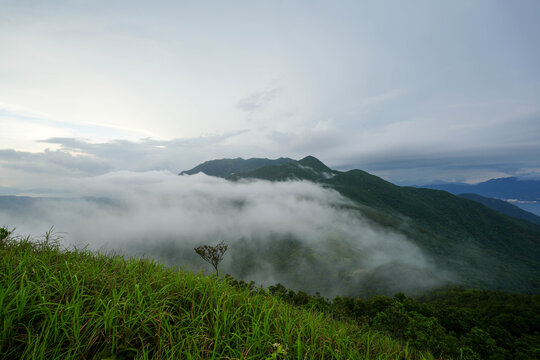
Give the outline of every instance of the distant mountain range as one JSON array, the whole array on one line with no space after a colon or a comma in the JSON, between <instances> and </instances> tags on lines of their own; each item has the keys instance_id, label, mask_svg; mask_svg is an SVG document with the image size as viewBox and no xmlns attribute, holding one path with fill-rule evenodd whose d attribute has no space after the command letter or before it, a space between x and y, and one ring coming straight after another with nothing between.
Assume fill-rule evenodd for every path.
<instances>
[{"instance_id":1,"label":"distant mountain range","mask_svg":"<svg viewBox=\"0 0 540 360\"><path fill-rule=\"evenodd\" d=\"M475 184L453 183L434 184L421 186L427 188L447 191L456 195L466 193L472 193L487 197L501 199L513 199L525 201L540 201L540 180L531 180L519 179L515 177L492 179L487 181Z\"/></svg>"},{"instance_id":2,"label":"distant mountain range","mask_svg":"<svg viewBox=\"0 0 540 360\"><path fill-rule=\"evenodd\" d=\"M445 191L412 187L400 187L361 170L352 170L344 172L332 170L311 155L299 161L281 160L285 163L258 167L245 171L237 171L251 160L233 159L216 160L199 165L199 169L209 175L215 174L233 181L244 179L262 179L272 181L301 180L316 182L325 187L332 188L356 203L357 207L350 210L359 212L373 224L406 235L441 267L458 275L454 282L468 286L531 293L540 293L540 226L531 222L509 216L489 208L479 202L491 202L468 194L460 198ZM360 287L361 293L378 292L390 292L400 288L400 284L419 274L418 269L408 268L401 266L382 268L375 274L371 274L369 279L364 278L362 284L353 281L363 269L343 269L343 281L349 281L351 287ZM347 256L355 256L356 250L334 238L333 249L340 254L319 253L315 250L302 248L303 244L292 239L275 239L276 248L272 248L265 256L275 257L280 248L287 248L287 261L299 261L295 257L310 257L314 268L329 266L328 259L340 259L341 264L347 264ZM481 186L486 189L491 189L487 196L502 195L509 198L529 198L537 195L536 181L527 182L524 191L513 190L504 192L504 184L515 183L518 179L497 179ZM472 185L451 188L456 193L471 192ZM378 277L395 278L395 284L377 282ZM224 167L236 169L225 172L215 170ZM284 259L275 258L278 262Z\"/></svg>"}]
</instances>

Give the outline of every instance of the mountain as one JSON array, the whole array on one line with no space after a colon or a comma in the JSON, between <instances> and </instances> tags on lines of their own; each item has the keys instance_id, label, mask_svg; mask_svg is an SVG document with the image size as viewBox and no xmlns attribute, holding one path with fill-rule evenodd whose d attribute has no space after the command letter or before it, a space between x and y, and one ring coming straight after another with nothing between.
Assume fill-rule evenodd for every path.
<instances>
[{"instance_id":1,"label":"mountain","mask_svg":"<svg viewBox=\"0 0 540 360\"><path fill-rule=\"evenodd\" d=\"M501 199L514 199L526 201L533 201L540 200L540 180L529 180L519 179L515 177L492 179L487 181L475 184L451 183L424 185L423 188L427 188L447 191L455 195L466 193L472 193L487 197Z\"/></svg>"},{"instance_id":2,"label":"mountain","mask_svg":"<svg viewBox=\"0 0 540 360\"><path fill-rule=\"evenodd\" d=\"M293 179L314 181L314 182L330 178L336 174L337 172L330 169L319 160L312 156L309 156L301 160L288 162L279 166L265 166L249 171L243 172L239 172L228 177L229 180L236 180L247 177L254 178L258 178L273 181L283 181Z\"/></svg>"},{"instance_id":3,"label":"mountain","mask_svg":"<svg viewBox=\"0 0 540 360\"><path fill-rule=\"evenodd\" d=\"M251 171L267 166L280 165L288 163L295 162L295 160L287 158L280 158L273 160L265 158L252 158L248 159L238 158L233 159L223 159L207 161L198 165L190 170L183 171L178 175L192 175L201 172L207 175L225 178L237 173Z\"/></svg>"},{"instance_id":4,"label":"mountain","mask_svg":"<svg viewBox=\"0 0 540 360\"><path fill-rule=\"evenodd\" d=\"M507 215L510 216L528 221L540 225L540 217L530 212L524 210L516 206L511 204L506 201L485 197L481 196L477 194L467 193L469 194L460 194L457 196L475 201L476 201L494 210Z\"/></svg>"},{"instance_id":5,"label":"mountain","mask_svg":"<svg viewBox=\"0 0 540 360\"><path fill-rule=\"evenodd\" d=\"M256 178L274 181L295 180L309 180L334 189L357 204L358 210L374 224L405 235L433 259L440 266L458 275L455 282L468 286L532 293L540 293L540 226L493 210L475 201L455 196L445 191L411 187L400 187L361 170L343 172L332 170L313 157L308 157L297 162L267 167L233 175L228 179ZM419 276L417 269L395 267L381 270L378 274L373 274L373 283L382 274L398 277L406 271L412 276ZM361 269L347 273L348 276ZM346 254L348 249L341 251Z\"/></svg>"}]
</instances>

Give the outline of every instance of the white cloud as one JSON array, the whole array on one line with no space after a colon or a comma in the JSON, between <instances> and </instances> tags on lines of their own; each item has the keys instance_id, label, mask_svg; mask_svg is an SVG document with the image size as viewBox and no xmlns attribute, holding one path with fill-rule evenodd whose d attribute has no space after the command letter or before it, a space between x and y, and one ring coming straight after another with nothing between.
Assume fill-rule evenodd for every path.
<instances>
[{"instance_id":1,"label":"white cloud","mask_svg":"<svg viewBox=\"0 0 540 360\"><path fill-rule=\"evenodd\" d=\"M42 200L20 212L0 207L0 216L3 222L16 227L20 233L31 233L37 236L54 225L56 230L64 233L63 245L88 246L92 249L112 250L155 257L170 264L208 269L193 251L193 247L202 244L214 244L223 239L231 246L222 267L223 271L268 285L280 282L298 289L323 292L328 295L347 293L372 274L387 268L398 267L419 271L420 276L408 282L412 291L439 284L448 274L436 269L427 256L403 235L373 226L351 207L351 203L336 192L308 182L291 182L273 183L264 181L232 182L204 175L180 176L162 171L140 173L121 171L90 178L64 181L55 185L55 191L71 195L69 198ZM289 274L266 260L266 256L288 257L276 244L286 245L303 243L315 256L314 263L297 256L294 263L288 263L292 270ZM385 280L383 275L381 280L393 291L398 291L389 284L406 285L394 278ZM351 275L350 289L344 288L343 273ZM313 275L325 270L326 282Z\"/></svg>"}]
</instances>

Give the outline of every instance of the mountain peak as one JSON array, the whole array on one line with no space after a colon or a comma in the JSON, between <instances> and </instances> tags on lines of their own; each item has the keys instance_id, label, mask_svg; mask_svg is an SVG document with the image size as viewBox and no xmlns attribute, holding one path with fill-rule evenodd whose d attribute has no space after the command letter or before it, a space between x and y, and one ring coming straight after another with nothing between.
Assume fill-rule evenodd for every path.
<instances>
[{"instance_id":1,"label":"mountain peak","mask_svg":"<svg viewBox=\"0 0 540 360\"><path fill-rule=\"evenodd\" d=\"M299 164L303 166L309 167L318 172L327 172L331 174L332 170L319 160L313 156L310 155L298 161Z\"/></svg>"}]
</instances>

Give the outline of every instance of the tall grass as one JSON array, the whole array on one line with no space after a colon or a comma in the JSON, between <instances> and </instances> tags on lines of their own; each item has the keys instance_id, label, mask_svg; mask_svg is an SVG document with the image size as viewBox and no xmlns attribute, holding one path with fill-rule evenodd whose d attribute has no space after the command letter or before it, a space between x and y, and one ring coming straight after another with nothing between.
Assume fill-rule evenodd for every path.
<instances>
[{"instance_id":1,"label":"tall grass","mask_svg":"<svg viewBox=\"0 0 540 360\"><path fill-rule=\"evenodd\" d=\"M127 258L84 250L62 250L49 235L40 241L24 238L7 237L0 242L0 357L8 359L291 359L430 359L429 354L415 353L403 345L381 334L347 323L334 321L324 314L300 309L284 303L264 292L238 288L221 279L166 267L149 259Z\"/></svg>"}]
</instances>

